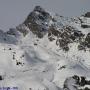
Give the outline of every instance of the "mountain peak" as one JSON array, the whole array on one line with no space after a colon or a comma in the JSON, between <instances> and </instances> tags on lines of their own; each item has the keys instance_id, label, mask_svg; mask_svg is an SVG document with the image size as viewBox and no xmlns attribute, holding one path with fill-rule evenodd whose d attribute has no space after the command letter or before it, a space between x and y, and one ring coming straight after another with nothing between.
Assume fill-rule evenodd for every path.
<instances>
[{"instance_id":1,"label":"mountain peak","mask_svg":"<svg viewBox=\"0 0 90 90\"><path fill-rule=\"evenodd\" d=\"M82 26L84 23L83 24L81 23L85 21L79 17L80 18L69 18L61 16L54 14L56 15L52 15L40 6L35 6L34 10L31 12L30 13L25 20L24 23L18 26L17 29L18 30L23 33L24 36L28 34L29 31L31 31L35 36L39 38L43 38L46 34L47 36L45 37L47 37L49 41L56 41L56 45L63 49L63 50L68 51L70 49L69 45L73 43L77 43L79 44L77 48L77 49L82 50L87 50L82 47L86 47L86 49L88 45L89 47L89 42L88 40L86 44L86 39L85 39L88 34L87 32L86 36L82 31L83 27ZM81 26L78 29L77 25ZM86 26L87 22L86 24L83 26Z\"/></svg>"},{"instance_id":2,"label":"mountain peak","mask_svg":"<svg viewBox=\"0 0 90 90\"><path fill-rule=\"evenodd\" d=\"M49 23L51 19L51 17L49 13L45 11L42 7L38 6L36 6L33 11L29 14L23 24L25 24L30 30L31 31L37 36L40 38L44 36L43 35L47 30L48 26L49 28Z\"/></svg>"},{"instance_id":3,"label":"mountain peak","mask_svg":"<svg viewBox=\"0 0 90 90\"><path fill-rule=\"evenodd\" d=\"M34 11L43 12L45 12L44 8L43 8L40 6L35 6Z\"/></svg>"}]
</instances>

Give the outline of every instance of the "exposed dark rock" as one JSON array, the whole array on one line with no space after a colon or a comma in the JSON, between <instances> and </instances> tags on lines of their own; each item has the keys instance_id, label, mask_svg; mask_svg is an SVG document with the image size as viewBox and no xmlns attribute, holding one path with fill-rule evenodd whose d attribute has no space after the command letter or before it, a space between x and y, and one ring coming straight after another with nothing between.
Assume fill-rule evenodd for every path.
<instances>
[{"instance_id":1,"label":"exposed dark rock","mask_svg":"<svg viewBox=\"0 0 90 90\"><path fill-rule=\"evenodd\" d=\"M21 24L15 28L23 34L23 36L26 36L28 34L29 30L29 28L27 28L24 24Z\"/></svg>"},{"instance_id":2,"label":"exposed dark rock","mask_svg":"<svg viewBox=\"0 0 90 90\"><path fill-rule=\"evenodd\" d=\"M70 26L65 26L63 29L63 30L60 30L60 31L54 29L51 29L50 33L51 32L51 36L53 34L54 36L57 36L58 40L56 42L59 42L59 46L62 47L64 51L65 50L65 51L68 51L69 50L69 47L68 46L69 43L78 42L84 37L84 34L81 33L81 31L79 31L72 27ZM56 32L54 33L54 32ZM50 34L49 35L50 36ZM51 31L52 31L52 32ZM60 38L60 39L59 38Z\"/></svg>"},{"instance_id":3,"label":"exposed dark rock","mask_svg":"<svg viewBox=\"0 0 90 90\"><path fill-rule=\"evenodd\" d=\"M85 37L83 41L81 41L79 46L78 47L79 50L86 50L87 48L90 49L90 33L88 33L86 37Z\"/></svg>"},{"instance_id":4,"label":"exposed dark rock","mask_svg":"<svg viewBox=\"0 0 90 90\"><path fill-rule=\"evenodd\" d=\"M12 48L9 48L9 50L12 50Z\"/></svg>"},{"instance_id":5,"label":"exposed dark rock","mask_svg":"<svg viewBox=\"0 0 90 90\"><path fill-rule=\"evenodd\" d=\"M54 39L56 38L52 37L47 38L51 41L56 40Z\"/></svg>"},{"instance_id":6,"label":"exposed dark rock","mask_svg":"<svg viewBox=\"0 0 90 90\"><path fill-rule=\"evenodd\" d=\"M78 45L78 50L82 50L86 51L86 49L84 45L85 44L82 44Z\"/></svg>"},{"instance_id":7,"label":"exposed dark rock","mask_svg":"<svg viewBox=\"0 0 90 90\"><path fill-rule=\"evenodd\" d=\"M48 22L50 21L51 17L49 13L45 11L42 7L38 6L36 6L33 11L29 14L27 18L24 22L25 25L36 35L40 38L42 38L48 30Z\"/></svg>"},{"instance_id":8,"label":"exposed dark rock","mask_svg":"<svg viewBox=\"0 0 90 90\"><path fill-rule=\"evenodd\" d=\"M8 32L7 30L7 34L12 35L16 35L15 31L13 31L15 30L11 28Z\"/></svg>"},{"instance_id":9,"label":"exposed dark rock","mask_svg":"<svg viewBox=\"0 0 90 90\"><path fill-rule=\"evenodd\" d=\"M88 87L84 87L86 88L83 90L90 90Z\"/></svg>"},{"instance_id":10,"label":"exposed dark rock","mask_svg":"<svg viewBox=\"0 0 90 90\"><path fill-rule=\"evenodd\" d=\"M90 18L90 12L88 12L83 16Z\"/></svg>"},{"instance_id":11,"label":"exposed dark rock","mask_svg":"<svg viewBox=\"0 0 90 90\"><path fill-rule=\"evenodd\" d=\"M89 49L90 47L90 33L88 33L85 39L85 42L88 44L86 44Z\"/></svg>"},{"instance_id":12,"label":"exposed dark rock","mask_svg":"<svg viewBox=\"0 0 90 90\"><path fill-rule=\"evenodd\" d=\"M49 30L48 31L48 36L49 36L53 35L58 37L59 35L60 37L61 32L60 34L60 30L59 32L54 26L50 26Z\"/></svg>"},{"instance_id":13,"label":"exposed dark rock","mask_svg":"<svg viewBox=\"0 0 90 90\"><path fill-rule=\"evenodd\" d=\"M37 46L37 43L34 43L35 46Z\"/></svg>"},{"instance_id":14,"label":"exposed dark rock","mask_svg":"<svg viewBox=\"0 0 90 90\"><path fill-rule=\"evenodd\" d=\"M16 62L16 65L22 65L22 63L20 62Z\"/></svg>"},{"instance_id":15,"label":"exposed dark rock","mask_svg":"<svg viewBox=\"0 0 90 90\"><path fill-rule=\"evenodd\" d=\"M67 67L64 65L62 66L57 70L65 69Z\"/></svg>"},{"instance_id":16,"label":"exposed dark rock","mask_svg":"<svg viewBox=\"0 0 90 90\"><path fill-rule=\"evenodd\" d=\"M84 28L90 28L90 25L81 24L81 27Z\"/></svg>"},{"instance_id":17,"label":"exposed dark rock","mask_svg":"<svg viewBox=\"0 0 90 90\"><path fill-rule=\"evenodd\" d=\"M69 51L69 46L67 46L71 43L75 42L79 42L81 40L83 40L81 39L85 36L84 35L81 31L76 30L74 27L70 26L64 26L62 30L58 30L53 26L51 26L48 31L48 37L50 41L56 40L53 38L56 37L57 37L56 41L56 45L59 45L63 50L68 51Z\"/></svg>"},{"instance_id":18,"label":"exposed dark rock","mask_svg":"<svg viewBox=\"0 0 90 90\"><path fill-rule=\"evenodd\" d=\"M15 55L13 53L13 60L15 60Z\"/></svg>"},{"instance_id":19,"label":"exposed dark rock","mask_svg":"<svg viewBox=\"0 0 90 90\"><path fill-rule=\"evenodd\" d=\"M39 38L43 38L46 35L48 35L48 39L51 41L56 40L56 45L57 45L65 51L69 51L70 47L69 46L70 43L79 43L78 48L77 46L78 50L86 50L86 48L90 48L90 41L89 36L88 34L86 38L85 39L85 35L80 31L75 28L71 25L67 24L67 26L65 23L65 26L62 22L64 21L60 22L59 23L62 28L57 28L58 24L58 22L56 18L51 16L49 13L40 6L36 6L32 12L31 12L23 23L24 24L22 24L17 27L16 27L19 32L20 30L21 34L22 32L25 37L29 31L30 31ZM81 27L86 28L90 27L87 25L82 24L84 23L82 19L81 18L77 18L79 19L77 20L72 18L73 22L76 21L78 22L79 20L79 24L81 24ZM56 17L65 18L61 16L61 17L58 15L56 15ZM89 15L88 13L84 16L88 16ZM49 22L51 21L52 23Z\"/></svg>"},{"instance_id":20,"label":"exposed dark rock","mask_svg":"<svg viewBox=\"0 0 90 90\"><path fill-rule=\"evenodd\" d=\"M0 80L3 80L3 78L0 74Z\"/></svg>"},{"instance_id":21,"label":"exposed dark rock","mask_svg":"<svg viewBox=\"0 0 90 90\"><path fill-rule=\"evenodd\" d=\"M81 79L80 86L85 86L86 82L85 78L86 80L86 78L82 76Z\"/></svg>"},{"instance_id":22,"label":"exposed dark rock","mask_svg":"<svg viewBox=\"0 0 90 90\"><path fill-rule=\"evenodd\" d=\"M71 89L76 90L90 90L90 88L89 88L85 85L90 85L90 81L89 80L85 80L87 79L83 76L79 77L81 76L74 75L74 76L67 78L64 83L64 88L62 89L67 90L73 90Z\"/></svg>"}]
</instances>

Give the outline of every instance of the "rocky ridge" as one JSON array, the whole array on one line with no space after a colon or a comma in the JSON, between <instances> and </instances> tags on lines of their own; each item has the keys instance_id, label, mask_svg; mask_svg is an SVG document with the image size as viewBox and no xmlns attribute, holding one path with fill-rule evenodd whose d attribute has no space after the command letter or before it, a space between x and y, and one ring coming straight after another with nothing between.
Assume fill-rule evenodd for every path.
<instances>
[{"instance_id":1,"label":"rocky ridge","mask_svg":"<svg viewBox=\"0 0 90 90\"><path fill-rule=\"evenodd\" d=\"M0 81L4 81L4 83L5 85L10 84L13 80L13 79L17 81L14 85L21 85L20 90L90 90L90 79L86 78L90 76L89 70L90 72L90 64L89 60L90 56L90 27L89 23L86 22L89 18L85 16L70 18L64 17L57 14L52 15L52 14L48 12L41 7L37 5L34 9L28 16L24 22L15 28L11 28L9 31L5 32L4 33L1 29L0 32L0 47L1 45L0 54L1 52L0 57L3 57L3 60L0 61L0 67L1 69L4 65L5 70L3 71L5 71L4 76L1 72L0 77ZM10 68L5 67L6 63L9 59L8 67ZM12 71L6 73L5 69L10 70ZM8 76L11 81L10 82L8 80ZM36 84L36 87L32 86ZM5 81L6 79L8 82L6 82ZM62 86L59 85L63 84L62 85ZM4 62L2 61L5 60ZM12 69L11 67L12 64ZM24 77L25 74L25 79ZM23 87L24 89L21 88Z\"/></svg>"}]
</instances>

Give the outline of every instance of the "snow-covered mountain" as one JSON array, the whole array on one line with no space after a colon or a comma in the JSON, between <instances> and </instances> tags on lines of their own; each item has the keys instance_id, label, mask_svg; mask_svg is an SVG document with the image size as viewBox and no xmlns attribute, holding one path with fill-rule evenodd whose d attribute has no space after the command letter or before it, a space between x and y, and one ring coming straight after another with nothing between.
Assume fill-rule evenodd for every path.
<instances>
[{"instance_id":1,"label":"snow-covered mountain","mask_svg":"<svg viewBox=\"0 0 90 90\"><path fill-rule=\"evenodd\" d=\"M2 32L4 31L0 30L0 88L6 87L9 90L9 88L13 89L24 90L90 90L90 39L90 17L89 12L83 16L71 18L61 16L57 14L52 13L45 10L41 7L37 5L34 9L28 16L23 23L16 27L17 28L12 28L8 31L6 32Z\"/></svg>"}]
</instances>

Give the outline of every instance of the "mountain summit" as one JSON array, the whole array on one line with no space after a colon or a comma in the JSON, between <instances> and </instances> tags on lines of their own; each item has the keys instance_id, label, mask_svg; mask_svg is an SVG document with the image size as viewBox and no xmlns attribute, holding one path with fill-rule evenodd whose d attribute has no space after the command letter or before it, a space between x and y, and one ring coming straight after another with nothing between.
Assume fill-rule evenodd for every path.
<instances>
[{"instance_id":1,"label":"mountain summit","mask_svg":"<svg viewBox=\"0 0 90 90\"><path fill-rule=\"evenodd\" d=\"M49 21L50 23L51 18L50 14L43 9L42 7L38 6L37 5L31 13L30 13L26 19L23 24L31 30L34 34L40 38L43 37L49 26ZM22 26L22 25L21 24L21 26ZM17 26L17 28L18 28L18 27ZM19 27L19 29L20 29L20 28Z\"/></svg>"}]
</instances>

